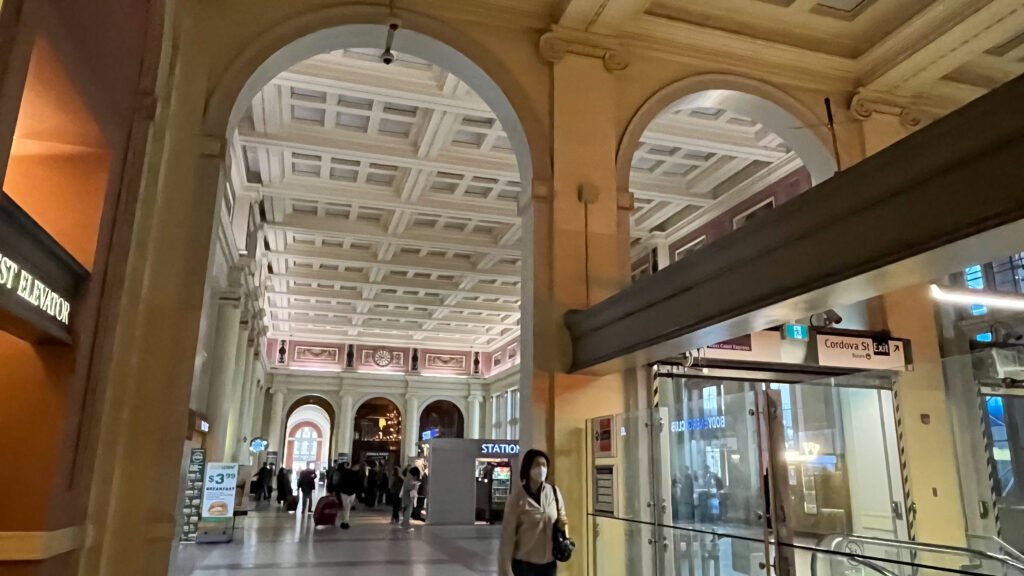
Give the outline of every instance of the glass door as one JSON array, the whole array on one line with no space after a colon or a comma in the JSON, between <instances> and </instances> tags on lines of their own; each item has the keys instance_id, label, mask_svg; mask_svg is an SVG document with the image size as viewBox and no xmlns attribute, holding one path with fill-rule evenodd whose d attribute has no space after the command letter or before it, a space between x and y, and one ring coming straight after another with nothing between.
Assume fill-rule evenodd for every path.
<instances>
[{"instance_id":1,"label":"glass door","mask_svg":"<svg viewBox=\"0 0 1024 576\"><path fill-rule=\"evenodd\" d=\"M907 540L895 426L892 420L892 392L872 385L880 383L876 377L863 381L854 376L796 384L770 383L766 389L768 440L775 522L773 526L778 543L776 573L782 575L811 574L815 555L838 551L867 556L886 562L910 562L910 554L885 542Z\"/></svg>"},{"instance_id":2,"label":"glass door","mask_svg":"<svg viewBox=\"0 0 1024 576\"><path fill-rule=\"evenodd\" d=\"M988 440L992 484L1002 537L1011 546L1018 551L1024 549L1024 416L1024 396L1018 395L1019 391L1012 390L1003 395L991 395L983 396L985 430ZM1022 478L1022 483L1017 483L1017 478Z\"/></svg>"},{"instance_id":3,"label":"glass door","mask_svg":"<svg viewBox=\"0 0 1024 576\"><path fill-rule=\"evenodd\" d=\"M658 574L673 576L751 576L764 574L769 554L769 535L763 487L767 471L762 449L764 428L762 424L763 386L760 382L696 377L658 378L658 402L653 430L655 453L655 489L660 510L657 519L661 549Z\"/></svg>"}]
</instances>

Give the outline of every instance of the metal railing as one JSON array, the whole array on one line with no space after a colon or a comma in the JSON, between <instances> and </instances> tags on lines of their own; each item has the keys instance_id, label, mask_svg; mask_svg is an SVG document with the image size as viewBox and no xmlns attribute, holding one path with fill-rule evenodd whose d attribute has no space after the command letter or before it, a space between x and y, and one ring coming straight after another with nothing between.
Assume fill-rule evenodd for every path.
<instances>
[{"instance_id":1,"label":"metal railing","mask_svg":"<svg viewBox=\"0 0 1024 576\"><path fill-rule=\"evenodd\" d=\"M917 568L926 567L914 562L874 557L860 553L852 553L847 546L852 545L852 549L862 551L861 545L868 545L908 551L912 553L929 553L963 557L974 560L960 565L960 570L953 571L973 572L970 568L983 565L984 560L998 563L1002 569L999 573L1024 575L1024 555L996 537L990 538L1003 553L996 553L972 548L887 539L875 537L854 535L830 535L819 541L811 560L811 576L818 576L817 566L819 553L824 552L841 555L851 562L865 567L883 576L900 576L897 572L884 566L879 562L907 565Z\"/></svg>"}]
</instances>

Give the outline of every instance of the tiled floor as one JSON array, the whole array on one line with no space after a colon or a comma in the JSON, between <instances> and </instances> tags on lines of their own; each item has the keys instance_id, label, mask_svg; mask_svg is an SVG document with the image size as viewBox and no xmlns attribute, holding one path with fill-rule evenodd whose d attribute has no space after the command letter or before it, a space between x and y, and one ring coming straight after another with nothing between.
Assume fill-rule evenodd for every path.
<instances>
[{"instance_id":1,"label":"tiled floor","mask_svg":"<svg viewBox=\"0 0 1024 576\"><path fill-rule=\"evenodd\" d=\"M314 528L311 517L284 513L274 508L238 518L234 541L226 544L179 544L170 572L174 576L224 576L246 574L292 576L312 576L346 574L365 576L452 576L495 575L499 527L479 526L442 527L413 522L414 531L406 532L388 524L389 512L357 510L353 513L352 528L346 531L330 527Z\"/></svg>"}]
</instances>

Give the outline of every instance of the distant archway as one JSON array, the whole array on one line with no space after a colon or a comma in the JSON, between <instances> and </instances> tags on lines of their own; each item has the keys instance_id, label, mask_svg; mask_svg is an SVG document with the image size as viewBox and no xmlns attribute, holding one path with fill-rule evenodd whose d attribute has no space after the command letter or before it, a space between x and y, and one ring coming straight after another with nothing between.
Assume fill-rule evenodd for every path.
<instances>
[{"instance_id":1,"label":"distant archway","mask_svg":"<svg viewBox=\"0 0 1024 576\"><path fill-rule=\"evenodd\" d=\"M337 417L334 406L326 399L317 395L307 395L299 398L290 405L286 413L281 459L282 464L290 468L295 464L303 465L307 462L314 461L317 468L328 463L334 450L333 441L337 424ZM302 452L303 457L314 456L316 458L296 461L294 453L297 439L307 451ZM310 437L308 431L302 432L302 438L296 435L307 425L316 432L316 438Z\"/></svg>"},{"instance_id":2,"label":"distant archway","mask_svg":"<svg viewBox=\"0 0 1024 576\"><path fill-rule=\"evenodd\" d=\"M465 430L465 423L464 416L460 408L453 402L446 400L437 400L427 405L421 413L419 421L419 431L424 434L430 432L434 437L449 438L464 438Z\"/></svg>"},{"instance_id":3,"label":"distant archway","mask_svg":"<svg viewBox=\"0 0 1024 576\"><path fill-rule=\"evenodd\" d=\"M355 410L351 462L381 462L387 465L398 465L401 460L402 438L402 413L398 406L391 400L381 397L373 397L364 402Z\"/></svg>"}]
</instances>

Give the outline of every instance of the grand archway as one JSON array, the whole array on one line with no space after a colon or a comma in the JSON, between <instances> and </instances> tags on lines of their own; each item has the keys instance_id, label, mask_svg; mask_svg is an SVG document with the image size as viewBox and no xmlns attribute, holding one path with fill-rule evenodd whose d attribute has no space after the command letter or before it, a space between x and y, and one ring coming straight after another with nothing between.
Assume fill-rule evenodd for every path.
<instances>
[{"instance_id":1,"label":"grand archway","mask_svg":"<svg viewBox=\"0 0 1024 576\"><path fill-rule=\"evenodd\" d=\"M759 81L721 73L692 76L670 85L655 94L636 113L621 141L616 168L621 187L628 187L636 202L631 218L631 270L634 280L662 269L769 212L831 176L838 166L828 143L828 131L803 104L781 90Z\"/></svg>"},{"instance_id":2,"label":"grand archway","mask_svg":"<svg viewBox=\"0 0 1024 576\"><path fill-rule=\"evenodd\" d=\"M464 416L460 408L453 402L446 400L437 400L427 405L421 412L418 429L424 438L428 437L453 438L463 438L465 433L465 423Z\"/></svg>"},{"instance_id":3,"label":"grand archway","mask_svg":"<svg viewBox=\"0 0 1024 576\"><path fill-rule=\"evenodd\" d=\"M296 407L290 414L286 426L285 440L281 457L283 466L292 469L310 468L317 469L325 468L329 464L331 453L331 444L334 416L321 405L327 402L317 402L318 397L310 397L299 401L309 402Z\"/></svg>"},{"instance_id":4,"label":"grand archway","mask_svg":"<svg viewBox=\"0 0 1024 576\"><path fill-rule=\"evenodd\" d=\"M401 459L402 437L402 412L396 404L387 398L375 397L365 401L356 409L353 421L353 437L351 461L361 463L368 462L383 463L389 466L399 465Z\"/></svg>"}]
</instances>

